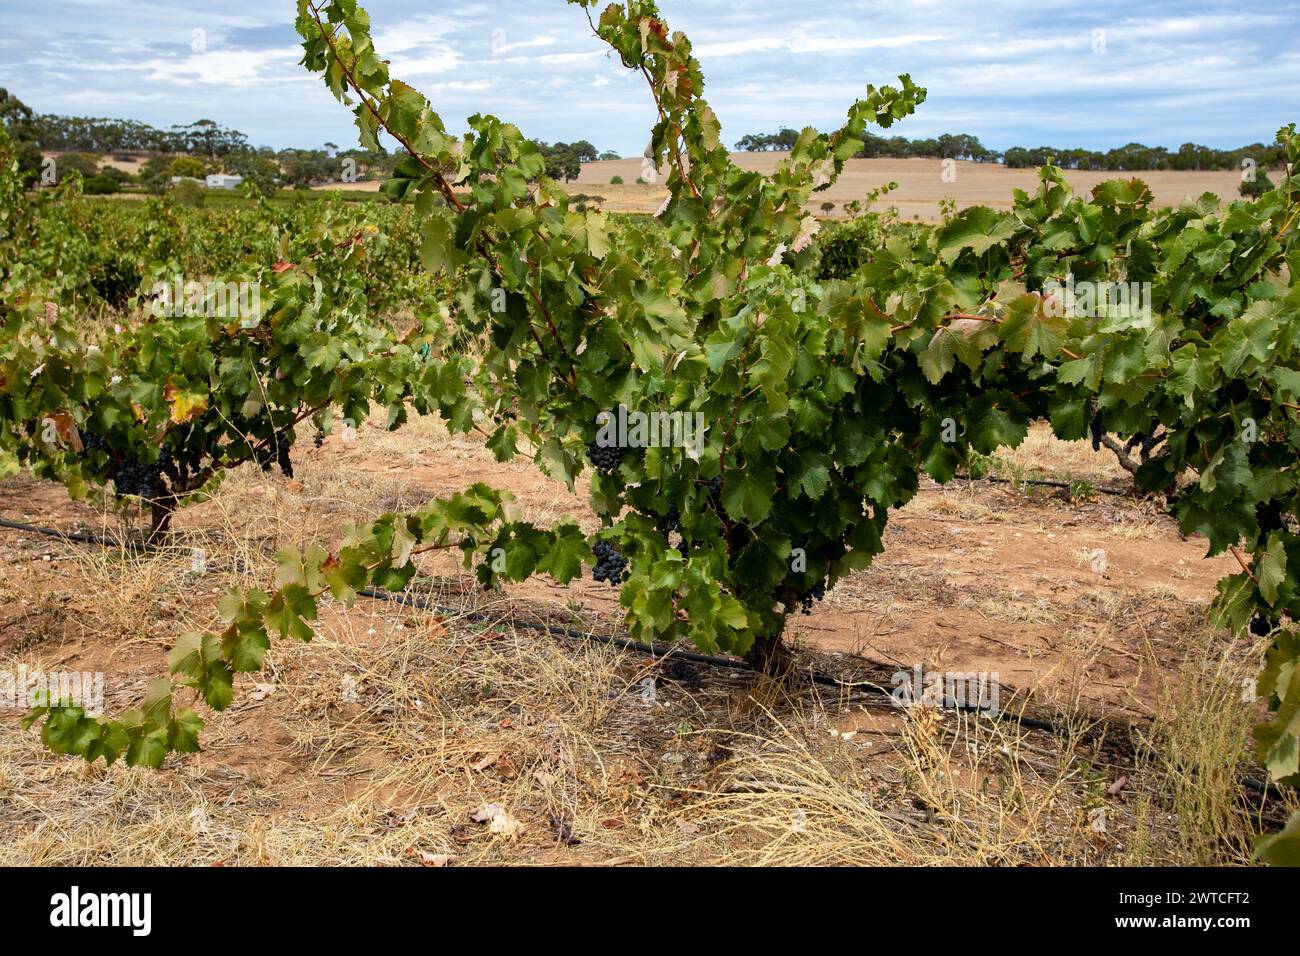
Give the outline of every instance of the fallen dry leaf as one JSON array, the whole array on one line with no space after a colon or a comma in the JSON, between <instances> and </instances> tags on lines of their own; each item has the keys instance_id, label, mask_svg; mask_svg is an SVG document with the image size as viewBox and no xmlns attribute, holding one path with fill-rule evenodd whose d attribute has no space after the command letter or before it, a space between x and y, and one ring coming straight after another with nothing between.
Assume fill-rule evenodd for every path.
<instances>
[{"instance_id":1,"label":"fallen dry leaf","mask_svg":"<svg viewBox=\"0 0 1300 956\"><path fill-rule=\"evenodd\" d=\"M533 775L535 780L543 786L548 788L554 786L558 779L552 774L546 771L536 770Z\"/></svg>"},{"instance_id":2,"label":"fallen dry leaf","mask_svg":"<svg viewBox=\"0 0 1300 956\"><path fill-rule=\"evenodd\" d=\"M513 837L517 836L523 829L522 823L510 816L500 804L493 803L484 805L471 814L471 820L480 823L488 823L490 833Z\"/></svg>"}]
</instances>

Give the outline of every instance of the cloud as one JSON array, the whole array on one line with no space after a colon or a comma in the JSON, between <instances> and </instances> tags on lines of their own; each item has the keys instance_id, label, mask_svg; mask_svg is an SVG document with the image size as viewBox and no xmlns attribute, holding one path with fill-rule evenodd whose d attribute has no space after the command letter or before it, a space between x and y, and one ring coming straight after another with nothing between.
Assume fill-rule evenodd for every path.
<instances>
[{"instance_id":1,"label":"cloud","mask_svg":"<svg viewBox=\"0 0 1300 956\"><path fill-rule=\"evenodd\" d=\"M728 140L782 126L838 126L853 98L905 71L930 91L926 105L895 131L909 136L970 131L997 149L1017 144L1110 146L1137 140L1172 146L1190 140L1221 147L1270 138L1277 126L1300 116L1300 11L1292 2L1225 5L1221 0L992 0L826 0L816 4L783 0L662 0L666 19L691 37ZM354 140L350 114L299 63L295 0L266 0L254 5L213 4L209 1L45 0L6 11L6 32L0 35L0 82L41 112L124 116L163 126L209 117L244 131L254 143L287 147ZM392 61L391 72L422 89L453 130L472 112L493 113L548 141L585 139L628 155L640 154L655 116L645 85L594 37L582 12L560 0L501 0L497 3L451 2L432 14L423 0L361 0L371 13L377 51ZM207 50L193 50L194 30L202 30Z\"/></svg>"}]
</instances>

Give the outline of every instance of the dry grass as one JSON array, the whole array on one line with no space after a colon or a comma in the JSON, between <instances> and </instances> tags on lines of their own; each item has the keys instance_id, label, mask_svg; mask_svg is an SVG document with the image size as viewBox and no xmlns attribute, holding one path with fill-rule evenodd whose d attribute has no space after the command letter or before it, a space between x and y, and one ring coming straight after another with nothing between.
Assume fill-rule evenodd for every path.
<instances>
[{"instance_id":1,"label":"dry grass","mask_svg":"<svg viewBox=\"0 0 1300 956\"><path fill-rule=\"evenodd\" d=\"M493 629L388 604L326 607L311 645L277 644L265 673L239 680L234 707L210 719L201 756L172 757L162 771L95 767L52 756L8 714L0 726L0 865L100 865L849 864L1047 865L1245 863L1250 835L1264 825L1241 806L1234 777L1253 714L1240 700L1240 678L1252 672L1258 648L1231 647L1191 622L1200 612L1171 596L1156 603L1099 585L1038 601L991 577L977 589L952 586L923 567L876 567L831 594L829 610L867 609L886 624L921 603L1062 633L1051 693L1034 701L1072 731L1063 737L999 722L804 686L785 687L736 672L689 668L668 672L644 658L596 645L562 642L508 625L522 605L499 596L478 606L503 616ZM10 608L0 666L95 667L107 673L109 712L136 705L176 634L211 624L217 595L232 585L264 584L276 546L336 540L342 526L447 490L410 479L435 446L450 475L472 475L480 450L422 420L395 435L370 428L357 448L332 446L328 461L303 456L300 490L248 467L230 476L214 499L181 515L178 549L154 556L45 543L55 560L27 559L0 574L0 595ZM1162 757L1126 755L1083 698L1117 650L1164 669L1169 631L1177 632L1187 659L1144 733ZM967 487L917 501L900 524L925 526L951 518L996 528L1014 518L1004 501ZM419 579L423 597L465 605L464 578L441 566ZM530 518L547 522L566 513L566 496L540 493L520 503ZM1081 476L1087 455L1043 441L1043 460ZM818 667L847 666L844 657L808 659ZM200 549L207 566L196 572L192 550ZM472 819L489 806L496 823Z\"/></svg>"},{"instance_id":2,"label":"dry grass","mask_svg":"<svg viewBox=\"0 0 1300 956\"><path fill-rule=\"evenodd\" d=\"M1254 682L1267 640L1225 645L1219 635L1203 627L1191 630L1189 640L1195 651L1182 666L1181 682L1197 690L1192 694L1169 691L1161 698L1158 716L1145 737L1152 753L1143 756L1142 764L1159 771L1155 791L1144 795L1137 809L1138 825L1131 860L1187 867L1249 863L1252 835L1268 825L1257 816L1264 808L1257 797L1245 796L1238 780L1244 772L1263 779L1251 756L1250 729L1262 715L1254 691ZM1292 794L1288 811L1276 806L1268 808L1271 816L1283 816L1300 806Z\"/></svg>"},{"instance_id":3,"label":"dry grass","mask_svg":"<svg viewBox=\"0 0 1300 956\"><path fill-rule=\"evenodd\" d=\"M1113 453L1104 448L1095 452L1088 441L1065 442L1055 438L1048 424L1040 422L1032 425L1024 442L1015 449L1002 449L996 457L1012 475L1018 473L1026 477L1050 477L1065 481L1086 481L1098 485L1126 488L1132 484L1131 476L1120 467Z\"/></svg>"},{"instance_id":4,"label":"dry grass","mask_svg":"<svg viewBox=\"0 0 1300 956\"><path fill-rule=\"evenodd\" d=\"M291 760L295 772L265 775L227 761L240 742L240 711L213 721L203 757L172 760L164 771L90 768L46 755L31 736L6 734L0 754L0 863L126 865L410 863L454 857L456 863L952 863L1099 863L1114 846L1084 837L1087 789L1074 743L918 708L902 713L803 694L798 697L711 673L690 689L663 678L644 660L594 646L563 646L507 629L493 634L447 622L399 631L377 648L344 629L306 647L280 648L268 685L241 688L243 697L262 689L289 733L262 758L269 763ZM519 829L494 835L470 816L486 804L497 804ZM883 731L829 730L882 716Z\"/></svg>"},{"instance_id":5,"label":"dry grass","mask_svg":"<svg viewBox=\"0 0 1300 956\"><path fill-rule=\"evenodd\" d=\"M1092 865L1119 862L1240 862L1251 823L1235 805L1227 758L1246 727L1241 707L1217 721L1213 735L1193 731L1222 708L1223 696L1179 695L1152 731L1171 757L1123 769L1089 740L1093 721L1066 711L1069 737L1021 730L1016 725L915 707L904 710L804 689L795 694L727 673L692 673L669 680L645 659L593 645L562 644L511 629L485 630L453 621L398 620L378 609L360 609L328 620L314 644L277 647L274 668L239 689L240 704L210 724L204 756L172 759L163 771L90 768L45 754L32 734L5 733L0 743L0 864L150 865L495 863ZM1142 796L1131 804L1109 799L1102 792L1123 772ZM505 813L501 834L471 820L473 812L493 803ZM1212 779L1176 776L1183 762L1222 768ZM1105 830L1095 830L1098 808L1105 808Z\"/></svg>"}]
</instances>

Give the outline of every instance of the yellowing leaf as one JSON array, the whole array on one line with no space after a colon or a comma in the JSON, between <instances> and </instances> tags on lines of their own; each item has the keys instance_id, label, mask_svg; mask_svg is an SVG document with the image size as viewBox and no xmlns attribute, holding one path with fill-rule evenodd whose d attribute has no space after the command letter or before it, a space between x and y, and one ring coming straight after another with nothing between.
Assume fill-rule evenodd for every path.
<instances>
[{"instance_id":1,"label":"yellowing leaf","mask_svg":"<svg viewBox=\"0 0 1300 956\"><path fill-rule=\"evenodd\" d=\"M187 422L206 411L208 407L208 395L192 392L183 392L172 385L168 385L163 393L171 408L170 419L173 423L180 424Z\"/></svg>"}]
</instances>

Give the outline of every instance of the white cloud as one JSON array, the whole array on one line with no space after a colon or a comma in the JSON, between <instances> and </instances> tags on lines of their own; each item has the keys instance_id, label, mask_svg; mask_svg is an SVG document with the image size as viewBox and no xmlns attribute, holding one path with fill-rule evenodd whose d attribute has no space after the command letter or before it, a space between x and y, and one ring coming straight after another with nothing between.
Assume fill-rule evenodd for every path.
<instances>
[{"instance_id":1,"label":"white cloud","mask_svg":"<svg viewBox=\"0 0 1300 956\"><path fill-rule=\"evenodd\" d=\"M662 0L669 25L690 34L728 140L785 125L831 128L866 87L908 72L931 93L918 115L892 131L908 136L971 131L995 147L1092 137L1092 146L1143 140L1171 145L1190 140L1221 146L1268 138L1280 123L1300 115L1300 10L1293 4L1196 0L988 0L824 0L816 4L786 0ZM296 0L265 0L253 5L214 3L209 0L45 0L6 8L6 32L0 36L0 82L40 111L125 116L164 126L206 116L243 130L255 142L283 146L352 141L351 116L303 69L293 24ZM490 5L464 0L430 11L421 0L360 0L371 14L378 53L392 60L392 74L422 88L452 129L469 113L489 112L518 123L528 134L551 141L583 139L632 155L641 152L654 114L642 81L592 36L583 12L559 0L504 0ZM192 29L206 30L207 53L190 49ZM1093 30L1105 30L1106 53L1093 53Z\"/></svg>"}]
</instances>

